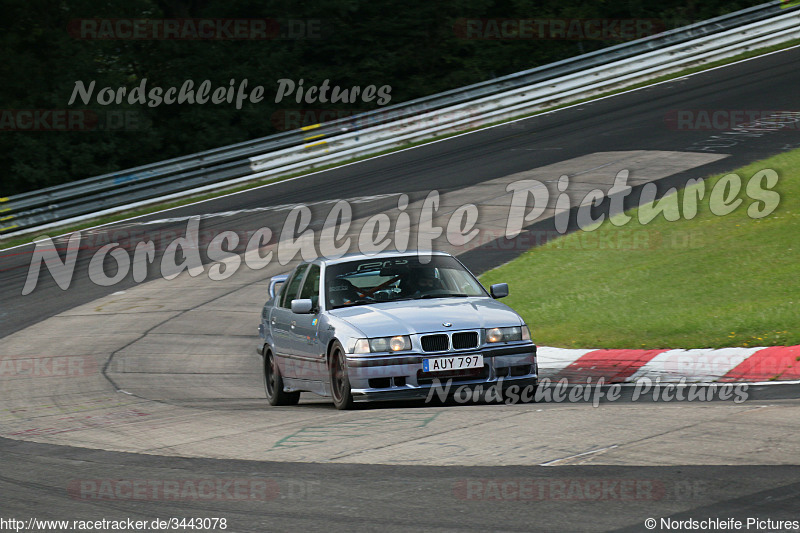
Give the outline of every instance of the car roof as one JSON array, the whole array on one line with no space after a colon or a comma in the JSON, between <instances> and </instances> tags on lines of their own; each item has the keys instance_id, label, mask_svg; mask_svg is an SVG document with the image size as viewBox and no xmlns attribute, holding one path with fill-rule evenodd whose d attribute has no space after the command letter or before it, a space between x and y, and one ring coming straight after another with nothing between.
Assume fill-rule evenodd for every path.
<instances>
[{"instance_id":1,"label":"car roof","mask_svg":"<svg viewBox=\"0 0 800 533\"><path fill-rule=\"evenodd\" d=\"M333 259L320 258L311 262L321 264L330 265L349 262L356 260L366 259L366 260L409 256L424 255L449 256L452 255L441 251L431 251L409 250L404 252L394 251L385 251L373 255L369 255L362 253L353 253L347 254L339 258Z\"/></svg>"}]
</instances>

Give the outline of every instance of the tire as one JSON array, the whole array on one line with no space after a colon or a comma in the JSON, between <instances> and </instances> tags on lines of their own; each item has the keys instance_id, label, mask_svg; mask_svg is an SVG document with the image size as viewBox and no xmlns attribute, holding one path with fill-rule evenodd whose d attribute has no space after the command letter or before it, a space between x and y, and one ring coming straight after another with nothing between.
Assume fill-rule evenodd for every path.
<instances>
[{"instance_id":1,"label":"tire","mask_svg":"<svg viewBox=\"0 0 800 533\"><path fill-rule=\"evenodd\" d=\"M340 343L335 341L330 351L329 364L329 371L332 397L335 407L340 410L345 410L353 408L353 401L347 369L344 351Z\"/></svg>"},{"instance_id":2,"label":"tire","mask_svg":"<svg viewBox=\"0 0 800 533\"><path fill-rule=\"evenodd\" d=\"M270 405L275 406L281 406L296 405L299 401L301 393L299 391L293 392L285 392L283 380L281 376L273 355L270 349L265 346L264 351L263 377L266 397Z\"/></svg>"}]
</instances>

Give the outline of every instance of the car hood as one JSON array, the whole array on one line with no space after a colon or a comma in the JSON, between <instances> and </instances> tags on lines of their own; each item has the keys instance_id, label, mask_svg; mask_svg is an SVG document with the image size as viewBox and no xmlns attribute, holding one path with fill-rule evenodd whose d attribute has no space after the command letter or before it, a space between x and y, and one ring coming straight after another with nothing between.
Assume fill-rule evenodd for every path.
<instances>
[{"instance_id":1,"label":"car hood","mask_svg":"<svg viewBox=\"0 0 800 533\"><path fill-rule=\"evenodd\" d=\"M380 303L332 310L330 314L346 321L370 338L386 336L444 331L451 331L520 325L522 321L518 314L503 303L487 297L471 297L469 298L443 298ZM452 327L445 327L443 323L451 323Z\"/></svg>"}]
</instances>

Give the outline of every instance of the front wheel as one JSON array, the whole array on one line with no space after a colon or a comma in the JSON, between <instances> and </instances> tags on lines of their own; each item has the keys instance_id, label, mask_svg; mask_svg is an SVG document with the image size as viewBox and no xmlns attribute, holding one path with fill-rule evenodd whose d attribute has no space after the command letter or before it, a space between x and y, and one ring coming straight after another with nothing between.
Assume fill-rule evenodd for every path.
<instances>
[{"instance_id":1,"label":"front wheel","mask_svg":"<svg viewBox=\"0 0 800 533\"><path fill-rule=\"evenodd\" d=\"M296 405L299 401L301 393L299 391L293 392L285 392L283 381L273 355L271 351L265 347L264 366L263 372L265 393L269 404L273 406L279 406Z\"/></svg>"},{"instance_id":2,"label":"front wheel","mask_svg":"<svg viewBox=\"0 0 800 533\"><path fill-rule=\"evenodd\" d=\"M346 410L353 408L353 401L347 369L345 354L340 342L336 341L331 349L329 361L331 391L333 402L336 408L340 410Z\"/></svg>"}]
</instances>

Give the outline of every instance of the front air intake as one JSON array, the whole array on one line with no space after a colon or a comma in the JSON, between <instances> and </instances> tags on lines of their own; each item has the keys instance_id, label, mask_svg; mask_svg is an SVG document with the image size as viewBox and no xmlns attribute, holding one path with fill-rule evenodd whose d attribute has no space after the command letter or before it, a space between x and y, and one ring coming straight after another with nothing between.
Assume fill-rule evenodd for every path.
<instances>
[{"instance_id":1,"label":"front air intake","mask_svg":"<svg viewBox=\"0 0 800 533\"><path fill-rule=\"evenodd\" d=\"M476 348L478 345L478 332L458 332L452 334L452 341L453 349L465 349Z\"/></svg>"},{"instance_id":2,"label":"front air intake","mask_svg":"<svg viewBox=\"0 0 800 533\"><path fill-rule=\"evenodd\" d=\"M421 336L421 343L422 347L425 352L432 352L447 351L449 347L448 336L445 334L438 334L434 335Z\"/></svg>"}]
</instances>

